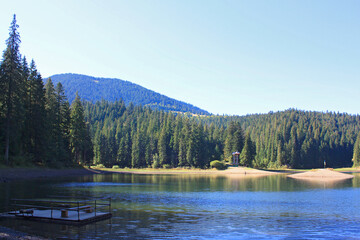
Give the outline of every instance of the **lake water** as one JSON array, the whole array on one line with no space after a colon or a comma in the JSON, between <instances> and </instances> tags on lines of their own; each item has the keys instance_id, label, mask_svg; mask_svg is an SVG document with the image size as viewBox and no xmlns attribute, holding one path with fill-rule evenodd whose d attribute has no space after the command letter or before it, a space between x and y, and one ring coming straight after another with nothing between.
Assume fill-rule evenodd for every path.
<instances>
[{"instance_id":1,"label":"lake water","mask_svg":"<svg viewBox=\"0 0 360 240\"><path fill-rule=\"evenodd\" d=\"M354 174L355 178L335 183L313 183L288 178L284 175L239 178L222 176L184 175L151 175L109 174L80 177L44 180L35 180L0 184L0 212L9 210L9 198L45 198L52 195L88 197L112 197L113 218L81 227L16 220L0 221L0 225L6 226L22 231L54 239L58 238L83 239L360 239L360 174Z\"/></svg>"}]
</instances>

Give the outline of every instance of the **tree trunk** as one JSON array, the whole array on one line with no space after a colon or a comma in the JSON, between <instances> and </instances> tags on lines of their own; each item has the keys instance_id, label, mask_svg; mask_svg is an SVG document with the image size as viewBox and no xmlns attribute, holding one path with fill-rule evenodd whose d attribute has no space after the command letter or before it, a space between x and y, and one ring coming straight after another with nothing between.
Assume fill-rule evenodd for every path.
<instances>
[{"instance_id":1,"label":"tree trunk","mask_svg":"<svg viewBox=\"0 0 360 240\"><path fill-rule=\"evenodd\" d=\"M8 165L9 163L9 152L10 136L10 122L8 117L7 121L6 132L6 136L5 153L5 164Z\"/></svg>"},{"instance_id":2,"label":"tree trunk","mask_svg":"<svg viewBox=\"0 0 360 240\"><path fill-rule=\"evenodd\" d=\"M9 158L10 132L11 117L12 107L11 99L12 93L12 88L11 79L9 79L8 87L7 106L6 126L6 134L5 153L5 164L8 165L9 163Z\"/></svg>"}]
</instances>

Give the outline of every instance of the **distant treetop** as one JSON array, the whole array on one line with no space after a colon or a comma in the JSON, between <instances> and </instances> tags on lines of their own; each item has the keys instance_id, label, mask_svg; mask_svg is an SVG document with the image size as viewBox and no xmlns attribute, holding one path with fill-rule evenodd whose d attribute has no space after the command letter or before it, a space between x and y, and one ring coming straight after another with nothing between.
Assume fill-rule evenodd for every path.
<instances>
[{"instance_id":1,"label":"distant treetop","mask_svg":"<svg viewBox=\"0 0 360 240\"><path fill-rule=\"evenodd\" d=\"M154 109L170 111L187 112L203 115L209 115L209 112L187 103L173 99L133 83L119 79L113 78L97 78L95 77L77 74L68 73L66 74L58 74L50 77L55 85L60 81L65 89L65 93L70 102L70 103L74 100L76 91L78 91L80 98L84 100L94 102L104 99L113 102L122 99L127 105L131 102L136 105L149 106Z\"/></svg>"}]
</instances>

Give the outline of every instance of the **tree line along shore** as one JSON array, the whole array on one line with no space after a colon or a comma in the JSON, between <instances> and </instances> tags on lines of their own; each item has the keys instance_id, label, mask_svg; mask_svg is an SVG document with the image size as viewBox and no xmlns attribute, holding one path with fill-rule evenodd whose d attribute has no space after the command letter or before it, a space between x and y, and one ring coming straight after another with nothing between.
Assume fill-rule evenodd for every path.
<instances>
[{"instance_id":1,"label":"tree line along shore","mask_svg":"<svg viewBox=\"0 0 360 240\"><path fill-rule=\"evenodd\" d=\"M55 87L49 78L45 85L33 59L29 65L26 58L20 54L20 37L15 15L14 16L0 65L0 165L16 166L69 167L81 165L102 165L106 167L133 168L209 168L211 161L217 160L231 162L232 152L240 151L240 165L255 168L322 168L325 162L327 167L358 167L360 162L360 116L343 113L302 111L294 109L273 113L242 116L196 116L192 114L155 110L148 106L136 106L131 103L126 105L121 99L114 102L105 101L91 102L82 101L78 95L70 105L60 82Z\"/></svg>"}]
</instances>

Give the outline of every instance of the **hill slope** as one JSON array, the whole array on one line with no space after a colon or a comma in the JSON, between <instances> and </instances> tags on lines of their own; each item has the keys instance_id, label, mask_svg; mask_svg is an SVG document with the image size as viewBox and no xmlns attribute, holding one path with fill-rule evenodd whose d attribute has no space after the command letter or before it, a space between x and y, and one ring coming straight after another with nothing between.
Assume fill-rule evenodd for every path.
<instances>
[{"instance_id":1,"label":"hill slope","mask_svg":"<svg viewBox=\"0 0 360 240\"><path fill-rule=\"evenodd\" d=\"M65 89L65 93L70 103L74 100L76 91L78 91L80 97L84 100L94 102L102 99L107 100L112 102L116 100L123 99L126 104L133 103L137 105L149 106L156 109L171 111L190 112L195 114L208 115L208 112L190 104L173 99L133 83L119 79L111 78L98 78L84 75L67 73L68 74L58 74L50 77L55 85L60 81Z\"/></svg>"}]
</instances>

